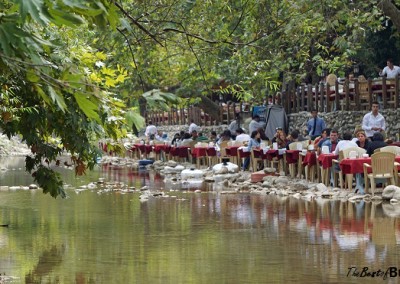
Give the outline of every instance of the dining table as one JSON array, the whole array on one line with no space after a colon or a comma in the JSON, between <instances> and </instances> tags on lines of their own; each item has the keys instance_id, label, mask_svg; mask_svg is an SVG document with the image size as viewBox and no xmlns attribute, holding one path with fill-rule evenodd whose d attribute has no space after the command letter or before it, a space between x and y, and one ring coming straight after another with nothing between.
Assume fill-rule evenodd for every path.
<instances>
[{"instance_id":1,"label":"dining table","mask_svg":"<svg viewBox=\"0 0 400 284\"><path fill-rule=\"evenodd\" d=\"M322 153L318 156L318 160L321 170L321 181L327 186L329 186L330 182L329 173L331 173L332 167L332 162L333 160L338 158L339 156L333 153Z\"/></svg>"},{"instance_id":2,"label":"dining table","mask_svg":"<svg viewBox=\"0 0 400 284\"><path fill-rule=\"evenodd\" d=\"M360 189L364 190L364 185L363 187L361 175L362 174L364 173L364 166L363 168L364 163L369 164L371 164L371 157L357 157L355 158L346 158L340 161L339 165L340 165L341 172L346 175L347 185L350 191L352 190L352 183L353 175L356 175L356 187ZM400 156L396 156L394 160L398 163L400 163Z\"/></svg>"},{"instance_id":3,"label":"dining table","mask_svg":"<svg viewBox=\"0 0 400 284\"><path fill-rule=\"evenodd\" d=\"M285 151L286 161L287 165L288 163L289 173L291 177L294 177L298 175L301 174L301 170L302 168L300 162L300 152L303 152L300 150L287 150ZM297 165L297 173L296 170L296 163Z\"/></svg>"}]
</instances>

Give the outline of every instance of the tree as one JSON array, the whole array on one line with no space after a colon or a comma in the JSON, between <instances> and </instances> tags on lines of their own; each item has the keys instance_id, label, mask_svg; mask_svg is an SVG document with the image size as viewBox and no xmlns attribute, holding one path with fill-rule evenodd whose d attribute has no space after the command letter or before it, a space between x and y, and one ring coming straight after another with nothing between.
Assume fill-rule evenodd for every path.
<instances>
[{"instance_id":1,"label":"tree","mask_svg":"<svg viewBox=\"0 0 400 284\"><path fill-rule=\"evenodd\" d=\"M59 155L65 150L71 153L71 160L77 174L84 174L86 169L94 166L98 150L92 139L101 136L106 136L117 139L124 134L123 104L112 92L119 83L124 81L127 75L126 70L117 66L108 66L105 62L108 55L92 48L81 38L72 35L82 27L88 30L114 26L118 20L114 5L108 1L93 1L89 4L85 1L23 1L1 1L0 28L0 68L1 72L0 115L0 128L9 136L20 134L32 151L32 155L26 158L26 170L32 174L45 193L50 193L52 197L65 196L60 175L49 167L50 163L60 164Z\"/></svg>"}]
</instances>

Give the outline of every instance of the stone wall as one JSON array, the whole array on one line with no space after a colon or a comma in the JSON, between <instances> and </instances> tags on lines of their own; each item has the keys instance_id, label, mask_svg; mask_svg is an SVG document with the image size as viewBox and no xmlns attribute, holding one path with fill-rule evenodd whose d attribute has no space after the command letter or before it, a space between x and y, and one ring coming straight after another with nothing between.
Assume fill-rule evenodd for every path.
<instances>
[{"instance_id":1,"label":"stone wall","mask_svg":"<svg viewBox=\"0 0 400 284\"><path fill-rule=\"evenodd\" d=\"M343 133L345 131L349 131L353 132L357 128L361 128L362 121L363 117L366 113L365 111L334 111L336 112L322 113L318 115L324 119L328 128L334 128L339 130L339 133ZM400 121L398 118L400 114L400 109L390 109L386 110L380 110L380 113L385 117L386 123L386 127L387 137L396 140L397 136L400 132ZM310 112L301 112L288 115L289 123L289 132L295 129L302 130L304 131L306 128L306 123L311 116Z\"/></svg>"},{"instance_id":2,"label":"stone wall","mask_svg":"<svg viewBox=\"0 0 400 284\"><path fill-rule=\"evenodd\" d=\"M345 131L349 131L353 132L357 128L361 128L363 116L368 112L364 111L334 111L336 112L323 113L319 113L319 116L325 120L327 127L331 128L335 128L339 130L339 134ZM400 117L400 109L396 110L392 109L380 110L380 113L385 116L386 122L387 137L392 139L397 140L396 135L400 133L400 120L396 118ZM289 125L289 132L295 129L306 131L306 123L311 116L310 112L301 112L288 115ZM175 125L173 126L159 126L158 128L163 131L168 133L168 137L173 137L174 133L184 130L187 131L190 125ZM214 130L219 134L223 132L223 130L227 129L227 125L220 125L216 126L204 126L200 128L206 136L213 130ZM248 130L248 125L251 119L247 119L244 124Z\"/></svg>"}]
</instances>

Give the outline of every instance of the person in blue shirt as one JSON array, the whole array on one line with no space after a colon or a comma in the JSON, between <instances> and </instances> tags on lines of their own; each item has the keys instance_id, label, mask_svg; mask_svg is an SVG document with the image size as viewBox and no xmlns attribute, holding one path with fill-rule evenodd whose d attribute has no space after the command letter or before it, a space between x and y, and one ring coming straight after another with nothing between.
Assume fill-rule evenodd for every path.
<instances>
[{"instance_id":1,"label":"person in blue shirt","mask_svg":"<svg viewBox=\"0 0 400 284\"><path fill-rule=\"evenodd\" d=\"M251 138L247 147L248 152L249 152L254 148L260 147L261 140L260 137L260 133L256 130L251 133ZM243 170L247 170L248 167L250 162L250 157L246 157L246 158L243 165Z\"/></svg>"},{"instance_id":2,"label":"person in blue shirt","mask_svg":"<svg viewBox=\"0 0 400 284\"><path fill-rule=\"evenodd\" d=\"M332 129L330 133L330 138L326 140L321 144L321 148L324 146L328 146L329 150L330 153L334 152L339 141L340 141L339 138L338 130L334 129Z\"/></svg>"},{"instance_id":3,"label":"person in blue shirt","mask_svg":"<svg viewBox=\"0 0 400 284\"><path fill-rule=\"evenodd\" d=\"M314 109L314 110L311 111L312 118L309 119L307 123L307 127L308 133L312 140L313 140L322 134L322 132L326 127L325 121L322 118L318 117L318 111Z\"/></svg>"}]
</instances>

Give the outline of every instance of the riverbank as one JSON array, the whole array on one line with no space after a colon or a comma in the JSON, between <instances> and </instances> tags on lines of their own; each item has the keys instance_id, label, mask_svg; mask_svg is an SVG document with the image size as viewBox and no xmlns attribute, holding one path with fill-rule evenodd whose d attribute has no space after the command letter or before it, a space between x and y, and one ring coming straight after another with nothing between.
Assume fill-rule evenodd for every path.
<instances>
[{"instance_id":1,"label":"riverbank","mask_svg":"<svg viewBox=\"0 0 400 284\"><path fill-rule=\"evenodd\" d=\"M32 152L30 150L25 143L23 143L19 137L15 136L10 139L5 135L4 134L0 134L0 156L21 156L28 155Z\"/></svg>"}]
</instances>

